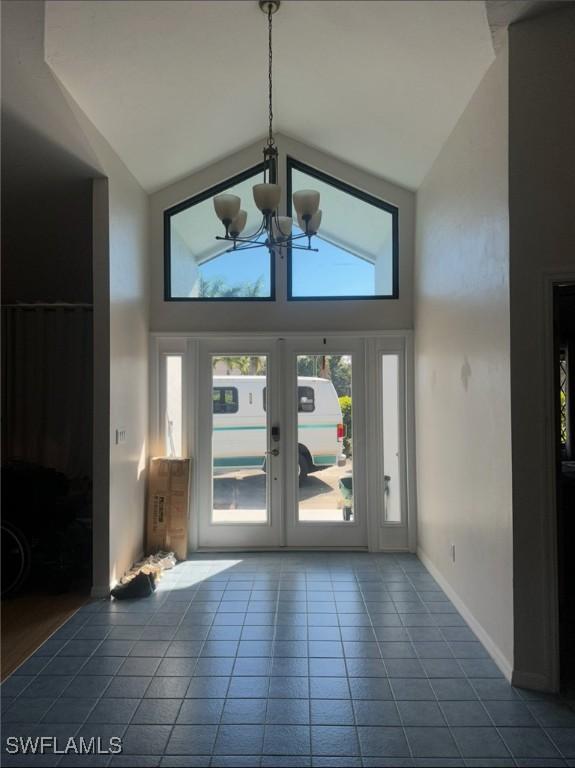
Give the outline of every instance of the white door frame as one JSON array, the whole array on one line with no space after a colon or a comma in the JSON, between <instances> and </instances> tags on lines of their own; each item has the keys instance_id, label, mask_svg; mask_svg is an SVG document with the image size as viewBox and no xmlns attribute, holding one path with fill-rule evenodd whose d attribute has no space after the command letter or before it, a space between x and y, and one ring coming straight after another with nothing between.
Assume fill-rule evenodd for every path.
<instances>
[{"instance_id":1,"label":"white door frame","mask_svg":"<svg viewBox=\"0 0 575 768\"><path fill-rule=\"evenodd\" d=\"M280 372L281 363L276 338L204 339L199 341L198 376L198 401L200 405L196 423L196 452L198 495L198 545L204 548L246 548L278 547L281 543L281 531L283 526L282 462L282 451L277 457L268 453L266 457L266 502L268 514L266 523L216 523L212 522L213 498L213 464L211 447L213 415L212 409L201 404L211 403L211 395L213 384L212 356L263 355L267 357L267 407L266 412L267 432L266 451L270 452L270 427L282 421L279 411L280 397L277 393L281 381Z\"/></svg>"},{"instance_id":2,"label":"white door frame","mask_svg":"<svg viewBox=\"0 0 575 768\"><path fill-rule=\"evenodd\" d=\"M369 455L366 465L365 496L366 502L367 542L369 551L416 551L416 505L414 387L413 331L343 332L332 333L319 331L306 334L290 332L282 333L228 333L224 339L219 332L192 333L180 332L151 332L150 337L150 435L151 455L164 455L162 390L163 358L166 354L181 354L184 360L182 389L185 394L183 405L184 422L183 437L184 449L192 458L198 455L201 416L199 406L200 364L200 343L208 339L219 348L229 342L253 340L255 349L266 341L281 344L282 340L289 342L297 339L324 338L352 339L363 343L365 347L365 403L379 403L381 392L380 354L393 351L400 356L400 402L403 437L402 463L404 482L401 524L384 522L381 507L381 492L377 479L383 474L377 462L381 449L380 412L367 407L366 424L372 423L376 418L377 429L367 431L366 444ZM189 546L191 551L200 548L198 511L202 503L200 488L201 484L200 463L192 460L192 488L190 502ZM277 499L275 503L281 517L279 548L286 546L283 499ZM276 383L276 403L285 398L282 388L286 385L281 377ZM229 549L242 549L259 548L239 543ZM277 414L282 416L284 431L288 426L285 414ZM215 544L216 549L229 548ZM283 449L282 460L287 455ZM324 548L334 548L328 544Z\"/></svg>"},{"instance_id":3,"label":"white door frame","mask_svg":"<svg viewBox=\"0 0 575 768\"><path fill-rule=\"evenodd\" d=\"M368 464L368 495L371 507L369 515L370 526L369 537L371 551L406 551L415 552L417 543L414 398L413 377L413 339L411 334L372 337L366 340L366 400L370 405L371 420L376 423L377 428L367 433L369 455L373 457L383 457L383 407L382 403L383 379L381 360L383 355L397 355L399 366L398 374L399 442L399 461L401 481L401 522L386 521L379 501L384 495L384 473L373 461Z\"/></svg>"},{"instance_id":4,"label":"white door frame","mask_svg":"<svg viewBox=\"0 0 575 768\"><path fill-rule=\"evenodd\" d=\"M285 339L285 381L283 424L285 435L284 487L285 495L285 545L293 547L306 548L331 547L336 548L368 548L367 461L365 403L365 339L348 336L344 337L337 335L324 336L308 334L309 335ZM353 469L354 520L333 522L313 521L301 522L298 518L298 482L297 461L298 431L297 354L318 355L352 355L352 391L358 395L352 397L354 435L358 437L354 444Z\"/></svg>"}]
</instances>

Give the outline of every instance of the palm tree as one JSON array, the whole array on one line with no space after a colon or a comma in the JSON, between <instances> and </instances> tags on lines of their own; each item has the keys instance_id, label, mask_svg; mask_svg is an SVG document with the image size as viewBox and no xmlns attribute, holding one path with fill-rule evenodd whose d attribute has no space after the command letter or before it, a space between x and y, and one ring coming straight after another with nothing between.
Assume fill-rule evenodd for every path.
<instances>
[{"instance_id":1,"label":"palm tree","mask_svg":"<svg viewBox=\"0 0 575 768\"><path fill-rule=\"evenodd\" d=\"M231 285L228 284L225 278L219 277L207 279L200 275L198 294L198 298L256 298L261 296L264 280L262 275L254 282L248 282Z\"/></svg>"},{"instance_id":2,"label":"palm tree","mask_svg":"<svg viewBox=\"0 0 575 768\"><path fill-rule=\"evenodd\" d=\"M223 361L226 366L228 375L233 372L238 371L242 375L246 375L249 373L250 365L250 358L245 356L214 356L212 359L214 369L219 361Z\"/></svg>"}]
</instances>

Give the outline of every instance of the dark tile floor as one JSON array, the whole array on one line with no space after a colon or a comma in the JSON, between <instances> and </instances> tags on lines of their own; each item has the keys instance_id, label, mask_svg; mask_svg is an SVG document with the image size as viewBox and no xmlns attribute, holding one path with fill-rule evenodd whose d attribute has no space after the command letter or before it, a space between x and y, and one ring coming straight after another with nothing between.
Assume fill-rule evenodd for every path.
<instances>
[{"instance_id":1,"label":"dark tile floor","mask_svg":"<svg viewBox=\"0 0 575 768\"><path fill-rule=\"evenodd\" d=\"M202 766L366 766L575 766L575 712L569 701L512 688L428 572L414 556L354 553L268 553L264 554L198 556L168 572L153 597L134 602L95 602L81 609L2 685L3 765ZM66 749L70 738L98 739L105 750L111 737L121 737L123 752L118 755L55 755L49 745L45 755L7 755L8 737L56 737L58 749Z\"/></svg>"}]
</instances>

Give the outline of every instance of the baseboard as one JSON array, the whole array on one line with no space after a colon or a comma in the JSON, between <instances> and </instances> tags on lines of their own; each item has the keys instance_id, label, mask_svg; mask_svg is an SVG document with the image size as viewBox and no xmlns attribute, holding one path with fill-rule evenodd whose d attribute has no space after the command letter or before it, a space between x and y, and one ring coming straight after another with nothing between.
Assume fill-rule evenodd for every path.
<instances>
[{"instance_id":1,"label":"baseboard","mask_svg":"<svg viewBox=\"0 0 575 768\"><path fill-rule=\"evenodd\" d=\"M321 547L313 546L277 547L273 546L251 547L217 546L213 547L203 546L194 550L190 549L187 555L214 553L236 553L279 552L295 553L300 552L367 552L367 547L341 547L325 546Z\"/></svg>"},{"instance_id":2,"label":"baseboard","mask_svg":"<svg viewBox=\"0 0 575 768\"><path fill-rule=\"evenodd\" d=\"M410 550L405 547L378 549L370 550L364 546L358 546L354 547L348 546L341 547L329 546L305 546L301 545L292 547L273 547L269 546L257 547L249 547L245 546L241 547L226 547L222 546L214 547L208 547L206 546L189 549L189 557L195 554L218 553L240 553L245 552L249 553L260 552L285 552L289 553L306 552L363 552L373 554L410 554Z\"/></svg>"},{"instance_id":3,"label":"baseboard","mask_svg":"<svg viewBox=\"0 0 575 768\"><path fill-rule=\"evenodd\" d=\"M556 693L557 691L553 689L550 680L547 676L537 673L526 672L515 669L512 675L512 684L517 687L534 690L552 693Z\"/></svg>"},{"instance_id":4,"label":"baseboard","mask_svg":"<svg viewBox=\"0 0 575 768\"><path fill-rule=\"evenodd\" d=\"M418 557L443 590L484 646L495 663L508 681L512 683L513 673L513 666L506 657L492 638L484 629L480 623L466 605L423 551L418 546L417 553Z\"/></svg>"}]
</instances>

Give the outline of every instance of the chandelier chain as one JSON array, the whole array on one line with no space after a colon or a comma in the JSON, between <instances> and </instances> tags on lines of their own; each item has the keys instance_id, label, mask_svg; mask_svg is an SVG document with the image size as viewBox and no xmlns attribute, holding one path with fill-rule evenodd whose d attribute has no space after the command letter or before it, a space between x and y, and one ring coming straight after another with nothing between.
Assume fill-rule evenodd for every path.
<instances>
[{"instance_id":1,"label":"chandelier chain","mask_svg":"<svg viewBox=\"0 0 575 768\"><path fill-rule=\"evenodd\" d=\"M268 78L269 100L269 121L268 142L268 146L272 147L274 145L273 128L273 119L272 96L273 87L272 70L273 57L272 48L272 7L270 3L268 7Z\"/></svg>"},{"instance_id":2,"label":"chandelier chain","mask_svg":"<svg viewBox=\"0 0 575 768\"><path fill-rule=\"evenodd\" d=\"M302 233L294 233L292 229L292 216L278 216L281 188L277 181L277 168L278 152L273 133L273 77L272 16L279 9L281 0L259 0L259 8L268 16L268 132L267 143L263 148L263 183L253 186L253 194L256 205L262 214L260 225L255 232L241 236L246 225L247 213L240 208L241 200L239 196L231 194L216 195L213 200L217 215L224 225L226 234L215 238L233 244L225 252L234 252L254 248L267 247L273 259L278 252L282 259L285 248L290 248L318 252L318 248L312 247L311 240L318 230L321 220L321 210L319 210L319 193L308 190L294 194L294 204L298 213L298 223ZM300 207L296 204L296 195L299 195Z\"/></svg>"}]
</instances>

